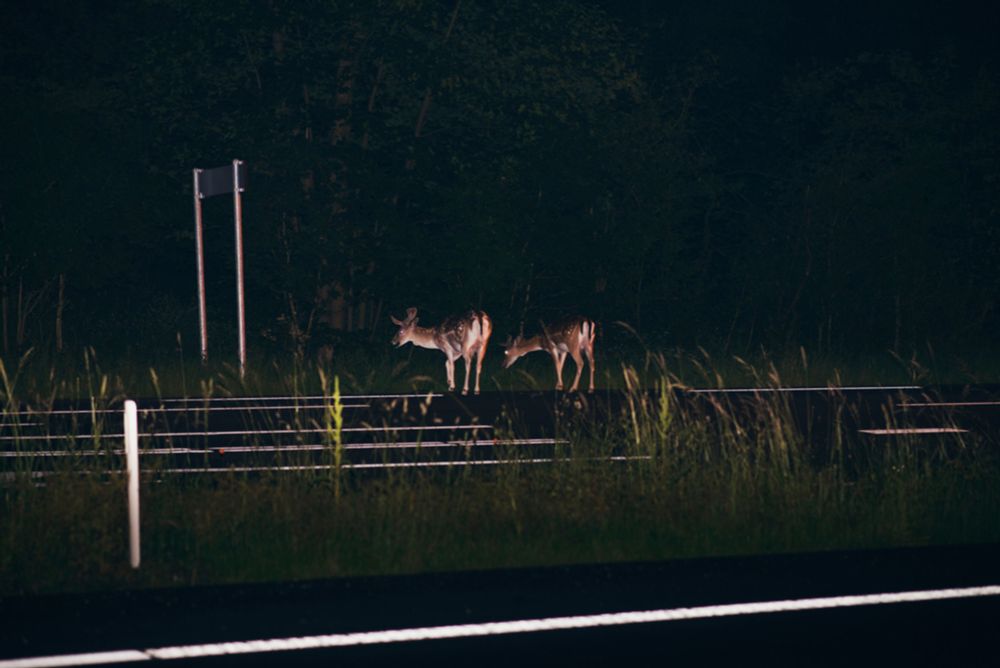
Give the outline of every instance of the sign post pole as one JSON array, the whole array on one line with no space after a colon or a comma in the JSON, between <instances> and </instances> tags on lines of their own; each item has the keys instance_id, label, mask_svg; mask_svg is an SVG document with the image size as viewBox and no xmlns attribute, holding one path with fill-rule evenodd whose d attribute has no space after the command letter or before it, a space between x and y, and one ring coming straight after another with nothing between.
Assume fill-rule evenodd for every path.
<instances>
[{"instance_id":1,"label":"sign post pole","mask_svg":"<svg viewBox=\"0 0 1000 668\"><path fill-rule=\"evenodd\" d=\"M234 205L236 268L238 319L239 353L239 366L241 380L244 376L246 363L245 305L244 296L244 275L242 225L242 214L241 193L243 188L239 178L241 161L233 159L233 183Z\"/></svg>"},{"instance_id":2,"label":"sign post pole","mask_svg":"<svg viewBox=\"0 0 1000 668\"><path fill-rule=\"evenodd\" d=\"M201 196L199 185L199 179L202 169L193 169L194 193L194 203L197 267L198 302L199 308L199 327L201 360L203 364L207 362L207 331L204 258L203 230Z\"/></svg>"},{"instance_id":3,"label":"sign post pole","mask_svg":"<svg viewBox=\"0 0 1000 668\"><path fill-rule=\"evenodd\" d=\"M206 170L197 168L193 170L195 226L198 280L199 315L201 358L203 363L207 362L207 329L206 298L202 210L201 199L232 192L234 201L236 273L237 292L239 371L241 380L245 377L246 361L246 334L242 216L242 194L245 190L246 173L244 161L234 159L231 165Z\"/></svg>"}]
</instances>

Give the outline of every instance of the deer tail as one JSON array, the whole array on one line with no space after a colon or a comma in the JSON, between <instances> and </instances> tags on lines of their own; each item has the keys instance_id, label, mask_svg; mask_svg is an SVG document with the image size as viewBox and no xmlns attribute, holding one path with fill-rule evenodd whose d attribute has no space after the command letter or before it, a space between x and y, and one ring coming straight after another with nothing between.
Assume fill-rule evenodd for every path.
<instances>
[{"instance_id":1,"label":"deer tail","mask_svg":"<svg viewBox=\"0 0 1000 668\"><path fill-rule=\"evenodd\" d=\"M480 337L483 342L483 348L484 350L493 331L492 321L488 314L480 310L476 315L476 319L479 325L480 331Z\"/></svg>"},{"instance_id":2,"label":"deer tail","mask_svg":"<svg viewBox=\"0 0 1000 668\"><path fill-rule=\"evenodd\" d=\"M587 342L589 348L593 350L593 346L597 333L597 325L595 321L585 317L581 326L581 335L584 341Z\"/></svg>"}]
</instances>

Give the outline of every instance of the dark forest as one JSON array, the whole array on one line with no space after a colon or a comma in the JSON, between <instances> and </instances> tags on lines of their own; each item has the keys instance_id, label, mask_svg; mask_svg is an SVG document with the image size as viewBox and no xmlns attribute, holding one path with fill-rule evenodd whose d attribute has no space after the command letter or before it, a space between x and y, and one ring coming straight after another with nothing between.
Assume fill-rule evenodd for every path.
<instances>
[{"instance_id":1,"label":"dark forest","mask_svg":"<svg viewBox=\"0 0 1000 668\"><path fill-rule=\"evenodd\" d=\"M416 305L427 323L471 306L491 312L501 336L562 312L584 313L603 323L625 322L652 346L703 346L731 353L762 347L831 353L935 347L982 349L996 340L1000 253L1000 13L973 3L638 2L415 0L205 3L141 0L130 2L14 2L0 8L0 284L4 357L32 348L142 354L196 345L198 326L191 171L246 160L250 178L243 200L248 334L252 353L301 351L345 341L388 347L390 316ZM205 200L209 327L220 346L232 345L235 322L232 199Z\"/></svg>"}]
</instances>

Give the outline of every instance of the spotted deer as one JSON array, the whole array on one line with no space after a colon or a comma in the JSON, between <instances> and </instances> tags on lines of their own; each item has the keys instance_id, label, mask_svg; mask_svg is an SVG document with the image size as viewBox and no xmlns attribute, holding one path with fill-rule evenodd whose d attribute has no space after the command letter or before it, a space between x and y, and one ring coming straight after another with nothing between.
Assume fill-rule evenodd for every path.
<instances>
[{"instance_id":1,"label":"spotted deer","mask_svg":"<svg viewBox=\"0 0 1000 668\"><path fill-rule=\"evenodd\" d=\"M455 361L460 357L464 358L466 371L462 394L468 394L472 363L472 358L476 357L476 367L475 394L480 394L480 378L484 354L493 329L491 319L485 312L472 310L463 315L447 317L442 323L432 327L418 327L417 308L410 307L403 321L390 316L391 321L400 328L391 341L395 347L400 347L408 343L424 348L441 350L446 356L446 367L448 387L449 391L455 391Z\"/></svg>"},{"instance_id":2,"label":"spotted deer","mask_svg":"<svg viewBox=\"0 0 1000 668\"><path fill-rule=\"evenodd\" d=\"M509 368L519 358L528 353L541 350L549 353L554 362L556 374L556 390L563 390L562 375L563 367L567 354L573 357L576 364L576 376L569 391L576 391L583 371L584 356L588 359L590 369L589 392L594 392L594 341L596 327L594 321L583 317L576 317L559 321L548 325L542 324L541 334L527 338L520 335L513 339L507 338L503 368Z\"/></svg>"}]
</instances>

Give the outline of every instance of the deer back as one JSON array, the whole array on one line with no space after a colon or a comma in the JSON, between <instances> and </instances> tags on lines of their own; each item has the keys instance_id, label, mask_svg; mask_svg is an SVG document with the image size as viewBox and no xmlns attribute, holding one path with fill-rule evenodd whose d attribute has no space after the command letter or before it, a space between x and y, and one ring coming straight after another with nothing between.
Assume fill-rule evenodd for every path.
<instances>
[{"instance_id":1,"label":"deer back","mask_svg":"<svg viewBox=\"0 0 1000 668\"><path fill-rule=\"evenodd\" d=\"M470 311L462 315L449 316L435 328L435 340L442 350L448 349L457 354L463 353L482 341L485 329L488 325L488 316L481 312L475 311Z\"/></svg>"}]
</instances>

